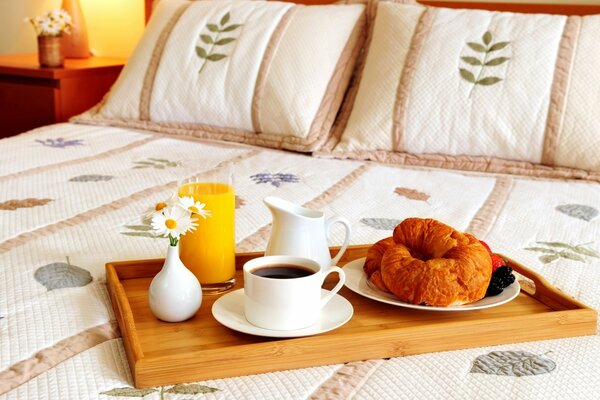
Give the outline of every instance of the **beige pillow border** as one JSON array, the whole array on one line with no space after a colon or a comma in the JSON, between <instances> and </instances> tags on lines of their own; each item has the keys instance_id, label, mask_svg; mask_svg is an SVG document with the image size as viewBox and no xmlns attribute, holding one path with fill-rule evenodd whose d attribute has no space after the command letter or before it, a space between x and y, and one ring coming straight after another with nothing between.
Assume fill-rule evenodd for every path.
<instances>
[{"instance_id":1,"label":"beige pillow border","mask_svg":"<svg viewBox=\"0 0 600 400\"><path fill-rule=\"evenodd\" d=\"M568 16L562 36L556 63L543 145L542 164L480 156L456 156L440 154L413 154L402 151L402 141L406 116L406 101L419 52L427 36L438 7L426 6L413 35L406 62L399 81L394 109L393 136L393 151L383 150L375 150L335 152L334 148L340 141L349 119L358 91L362 74L365 67L369 46L372 40L373 28L378 0L371 0L367 12L368 20L366 48L358 62L356 72L337 120L334 125L331 136L322 149L313 154L320 156L347 159L370 160L390 164L405 165L521 175L544 178L579 179L600 181L600 172L571 168L554 166L559 134L564 114L570 72L572 67L576 44L582 21L581 16ZM396 3L417 4L413 1L390 0Z\"/></svg>"},{"instance_id":2,"label":"beige pillow border","mask_svg":"<svg viewBox=\"0 0 600 400\"><path fill-rule=\"evenodd\" d=\"M268 134L246 130L193 123L163 122L151 122L147 111L155 74L165 44L171 31L191 2L180 7L165 26L156 44L148 67L140 97L140 119L118 119L102 117L99 113L110 93L97 105L83 114L71 118L70 122L86 124L112 126L145 130L175 135L182 135L205 139L229 141L279 149L286 149L301 152L311 152L321 147L328 137L363 47L366 36L366 10L356 24L340 56L322 99L319 109L313 120L307 136L303 138L290 135ZM279 23L271 37L260 67L254 94L252 112L253 128L261 129L257 116L261 90L264 86L264 76L268 69L268 64L277 45L277 41L281 36L292 14L300 7L306 6L296 4L289 9Z\"/></svg>"}]
</instances>

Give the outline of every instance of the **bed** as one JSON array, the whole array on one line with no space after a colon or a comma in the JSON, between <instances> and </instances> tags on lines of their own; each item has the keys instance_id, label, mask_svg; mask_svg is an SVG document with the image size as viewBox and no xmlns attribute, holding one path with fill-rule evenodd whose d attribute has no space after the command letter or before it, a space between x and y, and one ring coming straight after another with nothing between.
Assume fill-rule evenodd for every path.
<instances>
[{"instance_id":1,"label":"bed","mask_svg":"<svg viewBox=\"0 0 600 400\"><path fill-rule=\"evenodd\" d=\"M596 309L600 308L598 285L600 281L600 183L596 173L536 167L535 172L519 174L521 163L511 171L489 169L477 171L460 168L433 168L423 161L399 165L382 160L316 155L275 146L265 147L261 141L241 143L212 136L188 134L185 127L149 126L144 122L125 124L94 120L94 111L72 122L44 127L0 141L0 218L2 225L0 244L0 399L102 399L140 397L148 399L387 399L466 399L596 399L600 390L600 339L597 335L356 362L198 382L193 392L169 392L169 387L135 389L107 290L104 266L109 261L165 257L164 241L152 236L140 223L140 215L152 205L170 196L181 180L191 175L206 173L226 163L235 162L237 252L263 251L269 236L271 215L261 201L265 196L277 196L325 212L325 216L342 215L352 222L351 244L371 243L389 236L394 226L406 217L432 217L491 243L494 249L530 267L563 292ZM600 13L600 6L493 5L469 2L467 6L519 11L582 14ZM482 369L473 368L492 352L499 356ZM341 244L344 232L333 230L331 244ZM465 7L465 3L442 3L448 7ZM517 364L529 373L514 373Z\"/></svg>"}]
</instances>

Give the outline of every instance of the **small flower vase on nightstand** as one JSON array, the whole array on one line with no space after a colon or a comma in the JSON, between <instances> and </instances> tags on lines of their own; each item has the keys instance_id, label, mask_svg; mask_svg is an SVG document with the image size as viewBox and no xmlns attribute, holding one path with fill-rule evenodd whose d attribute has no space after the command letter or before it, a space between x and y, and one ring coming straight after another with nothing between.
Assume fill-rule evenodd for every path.
<instances>
[{"instance_id":1,"label":"small flower vase on nightstand","mask_svg":"<svg viewBox=\"0 0 600 400\"><path fill-rule=\"evenodd\" d=\"M194 316L200 307L202 300L202 290L199 282L193 273L189 271L181 261L179 257L179 244L169 247L162 270L153 278L149 290L149 305L154 315L159 319L168 322L178 322L186 320Z\"/></svg>"},{"instance_id":2,"label":"small flower vase on nightstand","mask_svg":"<svg viewBox=\"0 0 600 400\"><path fill-rule=\"evenodd\" d=\"M40 66L45 67L50 67L55 68L64 66L64 55L62 49L61 36L38 36L38 58Z\"/></svg>"}]
</instances>

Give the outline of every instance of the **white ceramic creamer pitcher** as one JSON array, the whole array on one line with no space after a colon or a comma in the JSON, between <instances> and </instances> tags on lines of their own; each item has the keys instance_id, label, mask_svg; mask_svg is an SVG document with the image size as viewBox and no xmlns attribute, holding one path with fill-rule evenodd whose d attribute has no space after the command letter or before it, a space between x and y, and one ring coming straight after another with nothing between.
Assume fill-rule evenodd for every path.
<instances>
[{"instance_id":1,"label":"white ceramic creamer pitcher","mask_svg":"<svg viewBox=\"0 0 600 400\"><path fill-rule=\"evenodd\" d=\"M273 219L271 235L264 255L282 255L302 257L311 259L319 263L325 272L331 265L336 265L348 246L351 230L349 221L342 217L336 216L325 220L323 212L305 208L277 197L267 197L262 200L272 213ZM342 246L336 256L332 260L328 245L328 236L330 228L334 223L341 223L345 228L345 238Z\"/></svg>"}]
</instances>

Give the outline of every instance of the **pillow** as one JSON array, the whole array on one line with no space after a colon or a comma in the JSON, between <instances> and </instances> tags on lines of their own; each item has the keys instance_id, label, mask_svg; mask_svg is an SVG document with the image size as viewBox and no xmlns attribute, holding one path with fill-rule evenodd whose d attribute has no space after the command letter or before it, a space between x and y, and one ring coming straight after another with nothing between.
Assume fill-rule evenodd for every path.
<instances>
[{"instance_id":1,"label":"pillow","mask_svg":"<svg viewBox=\"0 0 600 400\"><path fill-rule=\"evenodd\" d=\"M94 109L76 118L75 122L116 125L212 139L221 139L301 151L311 151L319 147L327 137L341 103L362 44L365 28L365 4L347 4L320 6L304 6L286 2L246 1L203 1L163 0L158 3L144 34L119 78L104 101Z\"/></svg>"},{"instance_id":2,"label":"pillow","mask_svg":"<svg viewBox=\"0 0 600 400\"><path fill-rule=\"evenodd\" d=\"M377 160L386 162L485 171L523 173L533 175L600 179L600 79L593 78L600 69L600 16L566 16L451 9L399 4L395 2L379 2L370 37L369 49L334 128L334 135L322 153L330 156Z\"/></svg>"}]
</instances>

